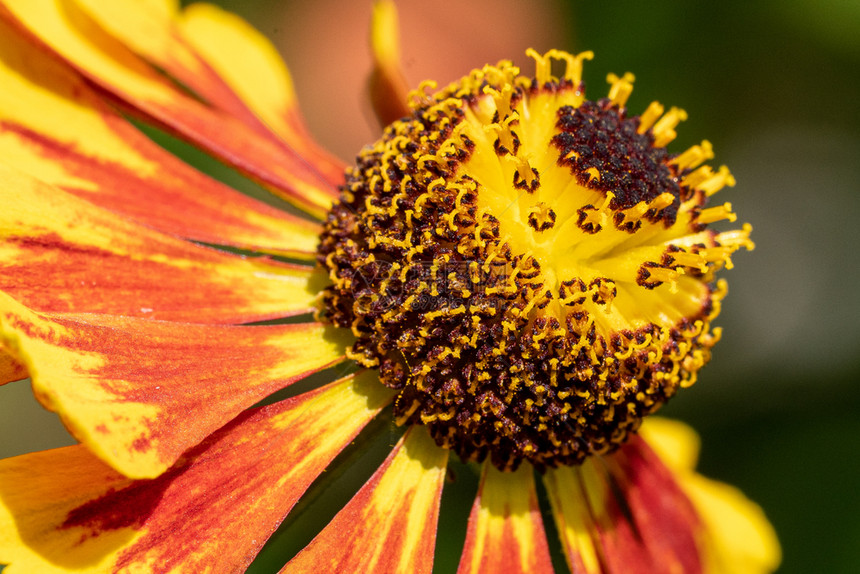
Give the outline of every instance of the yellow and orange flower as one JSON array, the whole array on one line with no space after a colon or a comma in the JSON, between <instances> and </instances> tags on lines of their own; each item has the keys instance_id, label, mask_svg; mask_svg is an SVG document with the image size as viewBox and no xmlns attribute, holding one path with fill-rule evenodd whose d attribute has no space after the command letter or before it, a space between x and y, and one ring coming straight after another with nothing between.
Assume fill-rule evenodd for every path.
<instances>
[{"instance_id":1,"label":"yellow and orange flower","mask_svg":"<svg viewBox=\"0 0 860 574\"><path fill-rule=\"evenodd\" d=\"M488 66L438 92L425 85L407 103L400 74L392 4L377 3L374 33L376 109L392 126L347 169L313 143L302 124L288 72L270 44L240 19L206 4L179 10L171 0L2 0L0 15L0 385L30 377L36 397L59 416L80 445L0 460L0 561L8 572L230 572L244 570L311 485L375 417L390 417L407 428L384 463L330 523L284 567L283 572L431 572L440 502L450 451L482 467L459 572L553 572L535 478L542 478L567 564L573 572L770 572L779 562L779 546L760 509L735 490L694 473L697 437L680 423L645 418L695 378L720 333L710 327L726 288L713 277L739 247L749 247L749 228L717 233L706 224L734 217L729 206L705 207L708 198L733 180L727 170L701 165L712 156L708 142L675 156L665 151L684 112L653 104L640 116L626 115L632 76L611 76L609 98L587 102L579 75L587 54L535 53L536 77L528 79L509 63ZM129 119L172 133L234 167L298 209L289 213L242 195L180 161L147 138ZM256 405L279 390L335 365L344 367L338 380L266 406ZM552 76L552 60L565 64L563 76Z\"/></svg>"}]
</instances>

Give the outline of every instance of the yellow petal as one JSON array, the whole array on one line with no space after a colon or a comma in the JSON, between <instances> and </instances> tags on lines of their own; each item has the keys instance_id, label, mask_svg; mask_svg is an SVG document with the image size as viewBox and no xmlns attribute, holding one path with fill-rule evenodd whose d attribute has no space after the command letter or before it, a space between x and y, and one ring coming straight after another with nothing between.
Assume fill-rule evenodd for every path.
<instances>
[{"instance_id":1,"label":"yellow petal","mask_svg":"<svg viewBox=\"0 0 860 574\"><path fill-rule=\"evenodd\" d=\"M40 39L79 72L122 102L132 111L167 128L259 181L303 209L316 216L323 217L337 193L335 187L309 163L288 147L265 137L231 115L210 107L186 95L115 38L106 33L88 14L75 5L61 0L4 0L3 4L13 19Z\"/></svg>"},{"instance_id":2,"label":"yellow petal","mask_svg":"<svg viewBox=\"0 0 860 574\"><path fill-rule=\"evenodd\" d=\"M98 312L207 323L252 322L306 312L318 289L311 285L311 268L237 257L166 236L118 217L93 205L0 164L0 275L0 289L29 307L42 311Z\"/></svg>"},{"instance_id":3,"label":"yellow petal","mask_svg":"<svg viewBox=\"0 0 860 574\"><path fill-rule=\"evenodd\" d=\"M7 352L3 345L0 345L0 385L24 379L29 376L25 367Z\"/></svg>"},{"instance_id":4,"label":"yellow petal","mask_svg":"<svg viewBox=\"0 0 860 574\"><path fill-rule=\"evenodd\" d=\"M369 374L345 378L325 388L246 413L214 434L163 475L153 480L130 480L106 466L81 445L0 460L0 563L11 563L5 573L110 572L180 572L243 571L287 513L326 466L391 399L391 392Z\"/></svg>"},{"instance_id":5,"label":"yellow petal","mask_svg":"<svg viewBox=\"0 0 860 574\"><path fill-rule=\"evenodd\" d=\"M575 572L635 572L645 574L702 573L702 549L698 539L703 531L701 522L685 492L680 487L676 478L640 437L636 436L611 455L589 458L580 467L552 469L546 473L545 478L554 514L571 569Z\"/></svg>"},{"instance_id":6,"label":"yellow petal","mask_svg":"<svg viewBox=\"0 0 860 574\"><path fill-rule=\"evenodd\" d=\"M250 406L274 392L311 373L334 364L342 358L344 345L326 334L327 328L317 323L273 326L224 326L177 323L91 314L36 314L0 292L0 341L30 373L37 398L49 409L57 411L72 434L112 467L129 477L155 477L173 464L187 450Z\"/></svg>"},{"instance_id":7,"label":"yellow petal","mask_svg":"<svg viewBox=\"0 0 860 574\"><path fill-rule=\"evenodd\" d=\"M209 4L195 3L180 14L173 0L118 0L114 2L102 2L98 0L75 0L103 29L139 55L163 69L193 90L211 105L219 108L242 120L263 137L271 137L273 132L310 161L335 186L342 181L344 168L343 164L316 146L303 126L289 73L276 50L267 39L240 18Z\"/></svg>"},{"instance_id":8,"label":"yellow petal","mask_svg":"<svg viewBox=\"0 0 860 574\"><path fill-rule=\"evenodd\" d=\"M705 478L697 474L691 474L682 481L682 486L690 497L707 528L706 573L711 574L763 574L775 571L781 562L781 549L775 533L760 507L751 501L735 487Z\"/></svg>"},{"instance_id":9,"label":"yellow petal","mask_svg":"<svg viewBox=\"0 0 860 574\"><path fill-rule=\"evenodd\" d=\"M210 4L196 3L185 9L178 25L184 38L256 115L289 146L306 159L332 184L338 185L343 182L344 165L314 143L303 122L289 71L275 48L264 36L239 17Z\"/></svg>"},{"instance_id":10,"label":"yellow petal","mask_svg":"<svg viewBox=\"0 0 860 574\"><path fill-rule=\"evenodd\" d=\"M103 28L116 38L122 41L135 51L150 60L159 63L180 57L183 64L192 66L196 63L194 57L186 50L183 54L181 45L175 41L172 23L179 8L177 0L114 0L110 2L104 2L97 0L72 0Z\"/></svg>"},{"instance_id":11,"label":"yellow petal","mask_svg":"<svg viewBox=\"0 0 860 574\"><path fill-rule=\"evenodd\" d=\"M678 421L651 417L644 422L640 434L655 452L676 474L676 480L693 504L703 524L699 537L702 546L705 571L709 574L764 574L776 570L781 560L781 549L775 532L760 507L746 497L735 487L705 477L693 471L699 448L699 440L694 430L687 425Z\"/></svg>"},{"instance_id":12,"label":"yellow petal","mask_svg":"<svg viewBox=\"0 0 860 574\"><path fill-rule=\"evenodd\" d=\"M326 528L281 571L285 573L350 572L383 572L393 574L431 573L440 500L447 461L448 451L436 446L424 427L413 427L406 433L380 468Z\"/></svg>"},{"instance_id":13,"label":"yellow petal","mask_svg":"<svg viewBox=\"0 0 860 574\"><path fill-rule=\"evenodd\" d=\"M602 546L611 572L616 568L630 568L635 564L637 571L645 573L664 573L681 572L693 574L702 571L702 551L697 539L703 528L700 519L688 497L678 483L678 476L667 467L640 437L634 436L614 453L603 458L603 468L595 471L604 475L603 481L610 488L602 487L590 493L590 500L601 499L600 511L594 511ZM590 491L596 483L587 480L586 486Z\"/></svg>"},{"instance_id":14,"label":"yellow petal","mask_svg":"<svg viewBox=\"0 0 860 574\"><path fill-rule=\"evenodd\" d=\"M600 549L596 541L597 534L581 482L576 470L570 467L560 467L553 469L549 469L544 476L544 480L552 507L553 514L568 564L573 572L585 574L602 574Z\"/></svg>"},{"instance_id":15,"label":"yellow petal","mask_svg":"<svg viewBox=\"0 0 860 574\"><path fill-rule=\"evenodd\" d=\"M457 574L552 574L553 570L534 483L534 471L530 464L524 462L516 472L506 473L498 471L490 462L486 461L479 491L471 512L466 541Z\"/></svg>"},{"instance_id":16,"label":"yellow petal","mask_svg":"<svg viewBox=\"0 0 860 574\"><path fill-rule=\"evenodd\" d=\"M224 244L285 254L312 257L317 243L318 226L249 198L195 171L149 140L104 102L80 76L32 46L19 32L0 19L0 123L0 156L7 163L40 179L160 231L212 244Z\"/></svg>"},{"instance_id":17,"label":"yellow petal","mask_svg":"<svg viewBox=\"0 0 860 574\"><path fill-rule=\"evenodd\" d=\"M678 421L653 416L645 419L639 431L640 436L649 444L663 462L672 469L677 471L694 469L697 463L700 447L700 440L697 433L690 426Z\"/></svg>"}]
</instances>

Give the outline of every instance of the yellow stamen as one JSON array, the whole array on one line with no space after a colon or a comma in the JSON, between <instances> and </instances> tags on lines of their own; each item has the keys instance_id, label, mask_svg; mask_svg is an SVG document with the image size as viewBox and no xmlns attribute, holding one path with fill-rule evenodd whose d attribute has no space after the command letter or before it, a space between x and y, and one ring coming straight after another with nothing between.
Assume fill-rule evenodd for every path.
<instances>
[{"instance_id":1,"label":"yellow stamen","mask_svg":"<svg viewBox=\"0 0 860 574\"><path fill-rule=\"evenodd\" d=\"M721 166L716 174L712 175L695 187L704 192L708 196L712 196L726 186L733 187L737 182L726 166Z\"/></svg>"},{"instance_id":2,"label":"yellow stamen","mask_svg":"<svg viewBox=\"0 0 860 574\"><path fill-rule=\"evenodd\" d=\"M709 141L705 140L700 144L691 147L672 161L679 170L683 170L695 168L705 161L712 159L714 157L712 145Z\"/></svg>"},{"instance_id":3,"label":"yellow stamen","mask_svg":"<svg viewBox=\"0 0 860 574\"><path fill-rule=\"evenodd\" d=\"M620 107L624 107L633 90L633 82L636 78L631 72L626 72L621 78L613 73L608 74L607 81L611 86L608 96L614 105Z\"/></svg>"},{"instance_id":4,"label":"yellow stamen","mask_svg":"<svg viewBox=\"0 0 860 574\"><path fill-rule=\"evenodd\" d=\"M707 224L722 220L727 220L731 222L736 221L737 217L736 214L731 211L731 203L728 202L723 205L705 209L701 211L696 221L701 224Z\"/></svg>"},{"instance_id":5,"label":"yellow stamen","mask_svg":"<svg viewBox=\"0 0 860 574\"><path fill-rule=\"evenodd\" d=\"M658 147L664 147L669 143L674 140L677 135L674 128L682 121L687 120L687 113L682 109L673 106L661 119L657 121L653 128L653 132L655 139L654 145Z\"/></svg>"},{"instance_id":6,"label":"yellow stamen","mask_svg":"<svg viewBox=\"0 0 860 574\"><path fill-rule=\"evenodd\" d=\"M640 122L637 131L639 134L643 134L651 128L659 117L664 113L664 107L659 102L653 101L640 117Z\"/></svg>"}]
</instances>

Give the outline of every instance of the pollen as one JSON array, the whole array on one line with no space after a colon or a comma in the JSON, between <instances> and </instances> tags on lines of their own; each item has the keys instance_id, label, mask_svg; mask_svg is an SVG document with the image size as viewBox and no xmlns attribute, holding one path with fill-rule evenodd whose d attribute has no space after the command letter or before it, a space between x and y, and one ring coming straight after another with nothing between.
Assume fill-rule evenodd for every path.
<instances>
[{"instance_id":1,"label":"pollen","mask_svg":"<svg viewBox=\"0 0 860 574\"><path fill-rule=\"evenodd\" d=\"M323 293L320 318L351 331L356 339L348 355L364 367L377 369L382 383L396 390L395 417L399 424L426 424L436 442L468 460L490 459L501 470L515 469L525 459L540 469L581 463L588 456L612 451L681 388L692 385L721 333L710 325L718 313L727 285L714 277L738 248L752 249L749 226L717 233L708 224L737 218L728 203L708 208L709 198L734 180L727 168L711 169L712 145L707 141L676 154L666 150L686 112L653 102L638 117L626 111L635 76L610 74L608 96L597 101L586 100L581 75L583 63L592 53L530 52L536 68L532 78L507 61L487 66L438 91L428 82L411 95L411 114L391 124L378 142L362 151L324 225L317 257L332 281Z\"/></svg>"}]
</instances>

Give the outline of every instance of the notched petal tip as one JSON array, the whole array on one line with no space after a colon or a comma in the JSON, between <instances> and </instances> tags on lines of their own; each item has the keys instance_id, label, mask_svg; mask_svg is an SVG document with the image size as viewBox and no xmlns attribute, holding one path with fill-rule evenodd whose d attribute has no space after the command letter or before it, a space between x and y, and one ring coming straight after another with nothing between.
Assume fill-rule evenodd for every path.
<instances>
[{"instance_id":1,"label":"notched petal tip","mask_svg":"<svg viewBox=\"0 0 860 574\"><path fill-rule=\"evenodd\" d=\"M74 436L110 465L129 477L148 478L159 476L187 450L262 398L342 359L343 344L324 338L326 328L318 323L272 326L225 326L164 322L104 315L36 314L0 292L0 338L5 346L15 349L17 359L28 366L36 395L48 409L57 411Z\"/></svg>"},{"instance_id":2,"label":"notched petal tip","mask_svg":"<svg viewBox=\"0 0 860 574\"><path fill-rule=\"evenodd\" d=\"M327 465L389 401L392 395L366 373L345 378L310 393L246 413L212 435L161 476L153 480L131 480L108 467L82 445L30 454L0 461L0 563L10 564L12 572L105 571L151 571L153 563L170 572L243 571L284 517Z\"/></svg>"}]
</instances>

